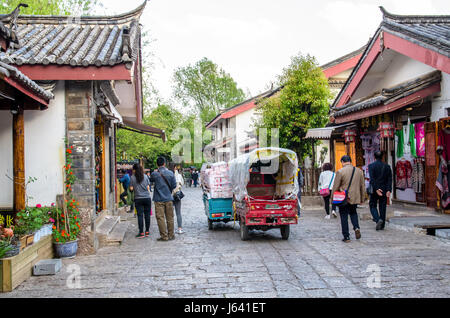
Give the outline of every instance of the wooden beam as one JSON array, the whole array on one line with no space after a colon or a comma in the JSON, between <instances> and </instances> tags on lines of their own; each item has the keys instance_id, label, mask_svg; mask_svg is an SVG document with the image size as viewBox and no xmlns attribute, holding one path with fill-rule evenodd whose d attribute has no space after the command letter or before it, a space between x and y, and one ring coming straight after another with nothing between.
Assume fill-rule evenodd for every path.
<instances>
[{"instance_id":1,"label":"wooden beam","mask_svg":"<svg viewBox=\"0 0 450 318\"><path fill-rule=\"evenodd\" d=\"M34 81L39 80L131 80L131 71L123 64L119 64L114 66L98 67L94 66L84 67L75 67L64 65L49 65L45 66L39 65L24 65L16 67L24 74Z\"/></svg>"},{"instance_id":2,"label":"wooden beam","mask_svg":"<svg viewBox=\"0 0 450 318\"><path fill-rule=\"evenodd\" d=\"M24 113L23 108L20 108L17 114L13 116L13 168L14 190L14 210L16 213L20 211L25 209L26 201L25 176L25 144L24 117Z\"/></svg>"}]
</instances>

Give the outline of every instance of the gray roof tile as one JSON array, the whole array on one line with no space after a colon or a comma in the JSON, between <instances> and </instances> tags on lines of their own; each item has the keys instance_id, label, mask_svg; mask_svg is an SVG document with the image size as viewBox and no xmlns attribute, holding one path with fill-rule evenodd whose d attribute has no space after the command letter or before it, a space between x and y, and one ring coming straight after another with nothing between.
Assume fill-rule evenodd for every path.
<instances>
[{"instance_id":1,"label":"gray roof tile","mask_svg":"<svg viewBox=\"0 0 450 318\"><path fill-rule=\"evenodd\" d=\"M145 7L145 3L132 12L116 16L106 17L82 17L78 19L59 16L19 16L16 22L19 45L9 49L6 54L0 54L0 61L8 64L25 65L41 64L46 65L56 64L61 65L81 66L86 67L95 65L99 67L103 65L113 66L117 64L135 62L139 53L140 30L139 19ZM6 15L0 15L0 21L8 19Z\"/></svg>"},{"instance_id":2,"label":"gray roof tile","mask_svg":"<svg viewBox=\"0 0 450 318\"><path fill-rule=\"evenodd\" d=\"M54 98L54 95L40 86L35 82L30 79L16 68L10 65L0 62L0 72L7 77L14 79L16 81L39 97L47 101Z\"/></svg>"}]
</instances>

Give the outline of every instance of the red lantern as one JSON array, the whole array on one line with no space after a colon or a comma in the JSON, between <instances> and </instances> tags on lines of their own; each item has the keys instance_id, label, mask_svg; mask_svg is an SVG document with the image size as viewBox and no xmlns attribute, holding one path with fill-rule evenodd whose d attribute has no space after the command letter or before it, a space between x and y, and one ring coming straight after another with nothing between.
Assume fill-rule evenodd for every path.
<instances>
[{"instance_id":1,"label":"red lantern","mask_svg":"<svg viewBox=\"0 0 450 318\"><path fill-rule=\"evenodd\" d=\"M356 132L356 131L352 129L347 129L349 130L345 130L343 136L345 140L345 143L348 143L355 142Z\"/></svg>"},{"instance_id":2,"label":"red lantern","mask_svg":"<svg viewBox=\"0 0 450 318\"><path fill-rule=\"evenodd\" d=\"M394 123L390 122L380 122L379 125L378 132L380 132L380 137L383 138L393 138L394 136L394 132L395 128Z\"/></svg>"}]
</instances>

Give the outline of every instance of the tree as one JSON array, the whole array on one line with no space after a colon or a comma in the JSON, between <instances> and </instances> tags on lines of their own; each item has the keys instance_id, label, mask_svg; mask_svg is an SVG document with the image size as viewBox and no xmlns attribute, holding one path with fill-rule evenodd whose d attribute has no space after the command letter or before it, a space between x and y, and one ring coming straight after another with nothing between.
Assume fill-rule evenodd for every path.
<instances>
[{"instance_id":1,"label":"tree","mask_svg":"<svg viewBox=\"0 0 450 318\"><path fill-rule=\"evenodd\" d=\"M146 160L148 166L156 166L156 159L160 156L171 157L172 149L176 142L168 138L166 142L164 142L159 138L120 129L117 134L117 152L119 157L122 154L126 153L127 157L135 159L142 158ZM183 122L183 118L182 114L169 105L160 105L149 114L143 117L143 122L144 124L164 130L167 137L170 137L171 133Z\"/></svg>"},{"instance_id":2,"label":"tree","mask_svg":"<svg viewBox=\"0 0 450 318\"><path fill-rule=\"evenodd\" d=\"M21 3L29 4L27 8L22 7L20 11L20 15L85 15L91 12L92 9L99 4L99 0L3 0L0 6L0 14L9 14Z\"/></svg>"},{"instance_id":3,"label":"tree","mask_svg":"<svg viewBox=\"0 0 450 318\"><path fill-rule=\"evenodd\" d=\"M280 146L294 151L299 155L299 159L303 159L312 153L312 144L304 140L307 130L311 128L323 127L328 122L329 102L331 95L327 80L314 57L308 55L304 56L300 54L291 59L291 64L283 70L282 74L278 80L278 85L282 88L279 93L270 98L264 100L260 102L258 107L259 119L256 123L256 127L269 129L268 135L270 138L270 128L279 128Z\"/></svg>"},{"instance_id":4,"label":"tree","mask_svg":"<svg viewBox=\"0 0 450 318\"><path fill-rule=\"evenodd\" d=\"M192 111L199 116L203 122L208 122L214 118L221 110L235 105L243 101L246 97L244 91L237 87L237 83L233 79L233 78L217 65L207 58L203 58L192 66L190 65L176 69L173 79L174 81L174 97L185 107Z\"/></svg>"}]
</instances>

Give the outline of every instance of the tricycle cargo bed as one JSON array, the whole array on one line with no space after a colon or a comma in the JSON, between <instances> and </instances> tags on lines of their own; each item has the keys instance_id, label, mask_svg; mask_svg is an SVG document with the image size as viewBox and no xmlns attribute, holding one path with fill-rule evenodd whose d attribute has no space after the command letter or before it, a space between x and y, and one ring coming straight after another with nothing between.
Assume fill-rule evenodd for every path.
<instances>
[{"instance_id":1,"label":"tricycle cargo bed","mask_svg":"<svg viewBox=\"0 0 450 318\"><path fill-rule=\"evenodd\" d=\"M232 204L232 200L231 198L225 199L220 198L216 199L209 199L207 202L208 209L210 213L216 213L231 212L233 211Z\"/></svg>"}]
</instances>

